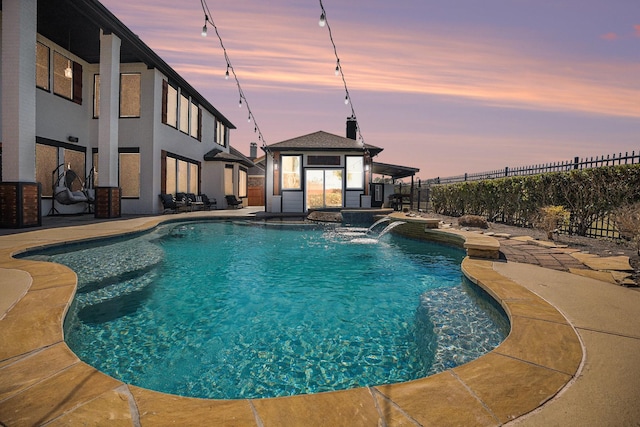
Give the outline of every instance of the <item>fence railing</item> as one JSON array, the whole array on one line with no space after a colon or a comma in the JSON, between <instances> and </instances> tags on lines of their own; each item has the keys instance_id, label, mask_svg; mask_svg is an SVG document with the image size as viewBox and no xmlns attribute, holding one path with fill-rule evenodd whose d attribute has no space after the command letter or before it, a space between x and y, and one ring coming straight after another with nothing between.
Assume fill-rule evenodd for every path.
<instances>
[{"instance_id":1,"label":"fence railing","mask_svg":"<svg viewBox=\"0 0 640 427\"><path fill-rule=\"evenodd\" d=\"M448 184L469 181L475 181L516 176L533 175L552 172L565 172L573 170L595 168L609 166L632 164L640 164L640 152L632 151L630 155L628 152L597 157L583 158L576 157L572 160L538 165L514 167L505 167L504 169L477 173L466 173L462 175L418 181L418 186L414 188L414 207L427 212L430 208L430 189L431 185ZM620 238L620 234L610 216L595 219L586 235L590 237L601 238ZM560 233L570 234L569 226L559 228Z\"/></svg>"},{"instance_id":2,"label":"fence railing","mask_svg":"<svg viewBox=\"0 0 640 427\"><path fill-rule=\"evenodd\" d=\"M551 172L564 172L576 169L583 169L626 164L635 164L640 163L640 152L632 151L630 155L628 152L609 155L598 157L582 158L576 157L572 160L536 165L513 167L506 167L502 169L485 172L473 173L467 173L460 175L442 178L438 177L429 179L422 182L428 185L431 184L448 184L460 182L493 179L514 176L532 175Z\"/></svg>"}]
</instances>

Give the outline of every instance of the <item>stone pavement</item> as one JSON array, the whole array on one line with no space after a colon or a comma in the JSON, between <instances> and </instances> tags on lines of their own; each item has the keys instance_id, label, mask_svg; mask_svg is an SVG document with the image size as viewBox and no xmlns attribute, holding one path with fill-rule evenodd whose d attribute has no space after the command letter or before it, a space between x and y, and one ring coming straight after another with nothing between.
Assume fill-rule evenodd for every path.
<instances>
[{"instance_id":1,"label":"stone pavement","mask_svg":"<svg viewBox=\"0 0 640 427\"><path fill-rule=\"evenodd\" d=\"M629 258L625 256L619 256L601 257L583 252L565 245L557 245L553 242L536 240L528 236L511 237L507 235L496 234L492 236L499 241L501 256L508 261L534 265L553 270L569 272L574 274L624 286L638 287L631 277L633 270L629 262Z\"/></svg>"}]
</instances>

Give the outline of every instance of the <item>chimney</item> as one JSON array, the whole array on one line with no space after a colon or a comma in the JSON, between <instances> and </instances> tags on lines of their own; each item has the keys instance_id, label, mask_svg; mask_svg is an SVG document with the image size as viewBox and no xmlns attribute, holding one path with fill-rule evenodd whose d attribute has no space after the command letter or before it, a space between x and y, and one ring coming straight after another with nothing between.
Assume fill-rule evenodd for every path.
<instances>
[{"instance_id":1,"label":"chimney","mask_svg":"<svg viewBox=\"0 0 640 427\"><path fill-rule=\"evenodd\" d=\"M254 160L257 158L257 143L253 142L251 142L250 145L250 152L249 159L253 161Z\"/></svg>"},{"instance_id":2,"label":"chimney","mask_svg":"<svg viewBox=\"0 0 640 427\"><path fill-rule=\"evenodd\" d=\"M357 122L355 116L352 116L347 118L346 127L346 137L350 139L357 140Z\"/></svg>"}]
</instances>

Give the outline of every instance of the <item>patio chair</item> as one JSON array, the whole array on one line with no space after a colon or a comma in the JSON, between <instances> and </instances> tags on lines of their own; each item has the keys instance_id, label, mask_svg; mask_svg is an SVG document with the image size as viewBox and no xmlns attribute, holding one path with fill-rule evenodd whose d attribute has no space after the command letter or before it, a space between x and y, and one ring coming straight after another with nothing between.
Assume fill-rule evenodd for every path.
<instances>
[{"instance_id":1,"label":"patio chair","mask_svg":"<svg viewBox=\"0 0 640 427\"><path fill-rule=\"evenodd\" d=\"M230 206L234 208L242 208L242 200L237 199L235 195L226 195L225 198L228 206Z\"/></svg>"},{"instance_id":2,"label":"patio chair","mask_svg":"<svg viewBox=\"0 0 640 427\"><path fill-rule=\"evenodd\" d=\"M179 205L175 198L170 194L160 194L159 196L163 205L163 214L168 212L177 213L178 211Z\"/></svg>"},{"instance_id":3,"label":"patio chair","mask_svg":"<svg viewBox=\"0 0 640 427\"><path fill-rule=\"evenodd\" d=\"M201 195L196 196L196 201L198 201L202 202L202 204L203 208L207 210L211 210L212 206L216 209L217 209L217 201L215 198L211 199L205 194L201 194Z\"/></svg>"}]
</instances>

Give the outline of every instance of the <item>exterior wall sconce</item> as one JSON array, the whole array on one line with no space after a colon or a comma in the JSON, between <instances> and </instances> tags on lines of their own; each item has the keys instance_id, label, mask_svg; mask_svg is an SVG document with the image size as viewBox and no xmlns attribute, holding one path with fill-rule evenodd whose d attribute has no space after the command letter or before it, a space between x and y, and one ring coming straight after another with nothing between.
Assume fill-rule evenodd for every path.
<instances>
[{"instance_id":1,"label":"exterior wall sconce","mask_svg":"<svg viewBox=\"0 0 640 427\"><path fill-rule=\"evenodd\" d=\"M74 136L68 136L68 141L73 143L77 143L79 140L79 138Z\"/></svg>"}]
</instances>

